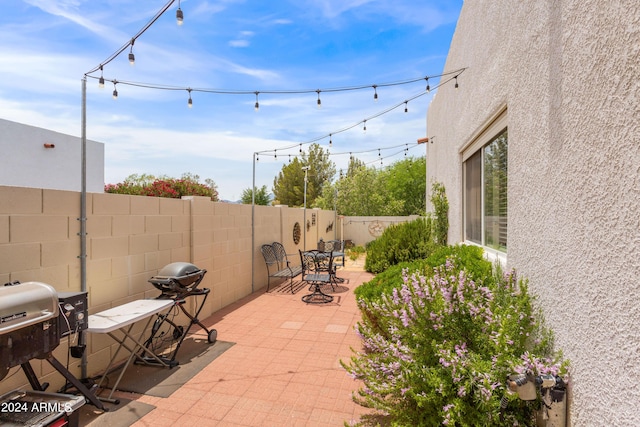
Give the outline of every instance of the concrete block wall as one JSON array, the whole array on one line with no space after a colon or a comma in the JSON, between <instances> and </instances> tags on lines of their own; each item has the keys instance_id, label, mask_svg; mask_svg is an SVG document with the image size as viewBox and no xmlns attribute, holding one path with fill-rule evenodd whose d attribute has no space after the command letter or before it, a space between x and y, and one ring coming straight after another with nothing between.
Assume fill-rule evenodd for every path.
<instances>
[{"instance_id":1,"label":"concrete block wall","mask_svg":"<svg viewBox=\"0 0 640 427\"><path fill-rule=\"evenodd\" d=\"M164 266L173 262L190 262L208 271L199 287L211 289L199 318L205 319L218 310L257 290L264 288L267 282L266 268L259 247L263 244L281 240L296 263L298 249L302 248L302 240L297 246L293 241L293 223L303 223L303 210L296 208L255 206L255 232L252 239L252 206L216 203L205 197L192 197L173 199L98 193L88 193L87 198L87 286L90 315L137 299L158 297L159 291L148 282ZM80 192L0 186L0 283L37 281L49 284L61 292L76 292L81 290L79 220ZM93 376L105 369L118 344L106 334L86 334L87 352L87 375ZM50 391L63 386L63 379L46 361L32 360L32 365L41 381L51 383ZM20 368L14 368L0 384L0 393L29 385ZM63 364L67 363L68 338L64 338L53 353ZM69 369L76 376L81 376L79 359L69 358ZM308 247L314 247L317 240L317 226L307 234ZM195 297L187 300L191 313L198 302ZM136 325L135 332L142 334L144 325ZM318 217L326 214L313 210Z\"/></svg>"},{"instance_id":2,"label":"concrete block wall","mask_svg":"<svg viewBox=\"0 0 640 427\"><path fill-rule=\"evenodd\" d=\"M341 218L341 229L338 234L345 233L346 239L351 240L353 244L363 246L379 237L386 228L392 225L412 221L420 217L416 215L409 216L396 216L378 217L346 216Z\"/></svg>"}]
</instances>

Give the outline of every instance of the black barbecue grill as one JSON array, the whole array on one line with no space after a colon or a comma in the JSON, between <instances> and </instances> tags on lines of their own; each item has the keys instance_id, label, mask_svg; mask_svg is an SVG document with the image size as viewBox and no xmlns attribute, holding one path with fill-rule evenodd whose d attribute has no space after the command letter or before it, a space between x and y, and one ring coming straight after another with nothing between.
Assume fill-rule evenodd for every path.
<instances>
[{"instance_id":1,"label":"black barbecue grill","mask_svg":"<svg viewBox=\"0 0 640 427\"><path fill-rule=\"evenodd\" d=\"M165 363L171 367L178 365L176 358L177 353L192 326L196 324L206 332L209 343L215 343L217 339L217 331L213 329L209 330L198 318L210 291L210 288L198 288L206 273L206 269L200 269L195 265L184 262L174 262L163 267L156 276L151 277L148 281L162 293L157 299L172 299L175 303L167 313L159 314L154 322L151 333L144 346L153 353L158 354L162 351L162 347L168 344L169 350L163 352L168 355L162 358ZM195 314L189 313L185 307L186 298L203 296L195 308ZM178 313L178 309L189 318L189 324L185 327L175 323L175 318ZM147 353L144 349L141 356L147 364L155 364L155 359L144 355Z\"/></svg>"},{"instance_id":2,"label":"black barbecue grill","mask_svg":"<svg viewBox=\"0 0 640 427\"><path fill-rule=\"evenodd\" d=\"M52 352L60 344L59 315L59 301L57 292L52 286L38 282L13 282L0 287L0 381L6 376L10 368L20 365L34 391L43 392L48 384L41 384L30 363L30 359L37 359L46 360L95 406L101 409L105 409L99 400L53 356Z\"/></svg>"}]
</instances>

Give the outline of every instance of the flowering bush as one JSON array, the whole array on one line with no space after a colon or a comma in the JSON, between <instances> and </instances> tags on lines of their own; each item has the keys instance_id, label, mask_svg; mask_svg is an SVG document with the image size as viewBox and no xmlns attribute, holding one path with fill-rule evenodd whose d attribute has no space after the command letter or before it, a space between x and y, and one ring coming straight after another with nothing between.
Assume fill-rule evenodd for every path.
<instances>
[{"instance_id":1,"label":"flowering bush","mask_svg":"<svg viewBox=\"0 0 640 427\"><path fill-rule=\"evenodd\" d=\"M552 333L543 326L540 315L534 311L532 300L527 291L527 281L518 279L514 270L504 275L497 266L490 280L471 280L465 269L453 258L434 270L431 278L419 273L410 274L404 269L402 276L403 284L377 301L358 300L364 319L355 327L362 340L363 350L354 354L349 363L341 363L352 377L362 380L364 385L353 398L358 404L375 409L377 413L361 418L359 425L387 424L397 426L494 426L535 425L533 414L535 404L520 399L506 390L506 379L509 374L531 371L536 375L547 374L562 375L567 364L560 364L561 355L552 353ZM504 396L507 406L501 411L501 400Z\"/></svg>"},{"instance_id":2,"label":"flowering bush","mask_svg":"<svg viewBox=\"0 0 640 427\"><path fill-rule=\"evenodd\" d=\"M141 175L143 176L132 175L122 183L105 185L105 193L112 193L151 196L156 197L179 198L183 196L203 196L210 197L214 201L218 201L218 194L215 183L211 180L207 180L206 184L199 183L199 175L183 174L182 179L169 178L167 177L159 178L149 175Z\"/></svg>"}]
</instances>

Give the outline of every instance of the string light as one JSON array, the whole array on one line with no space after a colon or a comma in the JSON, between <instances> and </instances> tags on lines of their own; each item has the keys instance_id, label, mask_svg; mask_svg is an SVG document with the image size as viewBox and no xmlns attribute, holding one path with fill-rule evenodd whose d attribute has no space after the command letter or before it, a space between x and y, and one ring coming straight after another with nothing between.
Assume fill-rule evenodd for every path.
<instances>
[{"instance_id":1,"label":"string light","mask_svg":"<svg viewBox=\"0 0 640 427\"><path fill-rule=\"evenodd\" d=\"M113 82L114 88L113 93L112 95L114 100L118 98L118 92L116 87L117 81L114 80Z\"/></svg>"},{"instance_id":2,"label":"string light","mask_svg":"<svg viewBox=\"0 0 640 427\"><path fill-rule=\"evenodd\" d=\"M363 132L364 130L365 134L367 130L366 125L366 120L364 120Z\"/></svg>"},{"instance_id":3,"label":"string light","mask_svg":"<svg viewBox=\"0 0 640 427\"><path fill-rule=\"evenodd\" d=\"M454 88L457 89L459 87L457 79L458 76L457 75L453 78L455 79L455 83Z\"/></svg>"},{"instance_id":4,"label":"string light","mask_svg":"<svg viewBox=\"0 0 640 427\"><path fill-rule=\"evenodd\" d=\"M374 101L378 102L377 86L378 85L373 85L374 91Z\"/></svg>"},{"instance_id":5,"label":"string light","mask_svg":"<svg viewBox=\"0 0 640 427\"><path fill-rule=\"evenodd\" d=\"M132 64L132 67L135 63L135 56L132 51L134 43L135 43L135 38L132 38L131 43L130 54L129 52L128 59L131 66Z\"/></svg>"},{"instance_id":6,"label":"string light","mask_svg":"<svg viewBox=\"0 0 640 427\"><path fill-rule=\"evenodd\" d=\"M408 111L408 101L406 101L404 102L405 106L404 111L406 114Z\"/></svg>"},{"instance_id":7,"label":"string light","mask_svg":"<svg viewBox=\"0 0 640 427\"><path fill-rule=\"evenodd\" d=\"M285 150L290 149L295 147L299 147L299 152L302 153L302 144L311 144L327 137L332 141L332 135L350 130L363 123L366 130L366 121L372 119L379 117L399 107L403 104L405 105L405 112L408 112L408 102L412 101L427 94L424 90L416 95L390 108L368 117L364 120L338 130L335 130L330 133L302 143L297 143L294 145L280 148ZM466 70L464 69L460 70L457 70L458 74L444 81L440 81L435 88L436 89L443 85L448 83L463 72ZM273 150L265 150L260 153L268 153L273 152ZM433 138L426 138L425 141L433 142ZM446 75L454 74L450 72Z\"/></svg>"},{"instance_id":8,"label":"string light","mask_svg":"<svg viewBox=\"0 0 640 427\"><path fill-rule=\"evenodd\" d=\"M259 92L257 91L255 92L256 100L254 107L255 111L259 111L259 105L258 98Z\"/></svg>"},{"instance_id":9,"label":"string light","mask_svg":"<svg viewBox=\"0 0 640 427\"><path fill-rule=\"evenodd\" d=\"M193 103L191 95L191 91L192 91L189 87L187 90L189 95L188 102L188 107L191 108L193 107Z\"/></svg>"},{"instance_id":10,"label":"string light","mask_svg":"<svg viewBox=\"0 0 640 427\"><path fill-rule=\"evenodd\" d=\"M332 134L330 134L329 147L332 147Z\"/></svg>"},{"instance_id":11,"label":"string light","mask_svg":"<svg viewBox=\"0 0 640 427\"><path fill-rule=\"evenodd\" d=\"M453 74L456 75L443 82L442 81L436 86L438 87L445 83L455 79L457 84L457 77L466 69L459 69L454 71L441 74L437 76L423 77L416 79L410 79L396 82L370 85L309 90L305 89L267 90L258 91L238 90L224 89L192 88L193 91L216 94L235 95L256 94L256 104L258 104L258 94L262 93L279 94L303 94L313 92L317 93L317 106L321 107L321 103L320 92L344 92L374 87L374 100L378 100L377 87L403 85L426 79L449 76ZM119 81L119 83L148 89L169 90L186 90L186 87L180 87L128 81ZM85 74L85 76L98 79L98 77L91 76L90 74L101 69L102 65ZM132 41L128 42L127 47L133 47L133 38ZM110 57L106 62L112 61Z\"/></svg>"},{"instance_id":12,"label":"string light","mask_svg":"<svg viewBox=\"0 0 640 427\"><path fill-rule=\"evenodd\" d=\"M184 16L183 12L180 7L180 0L178 2L178 7L176 11L176 17L178 27L183 25Z\"/></svg>"},{"instance_id":13,"label":"string light","mask_svg":"<svg viewBox=\"0 0 640 427\"><path fill-rule=\"evenodd\" d=\"M103 76L103 68L101 64L100 68L101 76L100 74L99 83L99 88L104 88L105 82L105 80Z\"/></svg>"},{"instance_id":14,"label":"string light","mask_svg":"<svg viewBox=\"0 0 640 427\"><path fill-rule=\"evenodd\" d=\"M430 92L429 77L426 77L425 79L427 83L426 87L426 91L427 93Z\"/></svg>"}]
</instances>

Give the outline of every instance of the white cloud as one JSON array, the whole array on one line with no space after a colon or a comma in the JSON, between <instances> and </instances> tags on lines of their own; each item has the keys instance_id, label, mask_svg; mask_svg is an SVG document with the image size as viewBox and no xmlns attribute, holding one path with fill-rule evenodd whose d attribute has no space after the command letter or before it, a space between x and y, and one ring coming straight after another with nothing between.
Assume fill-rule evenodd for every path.
<instances>
[{"instance_id":1,"label":"white cloud","mask_svg":"<svg viewBox=\"0 0 640 427\"><path fill-rule=\"evenodd\" d=\"M251 43L247 40L233 40L229 42L229 45L232 47L237 47L241 48L248 47L250 44Z\"/></svg>"}]
</instances>

